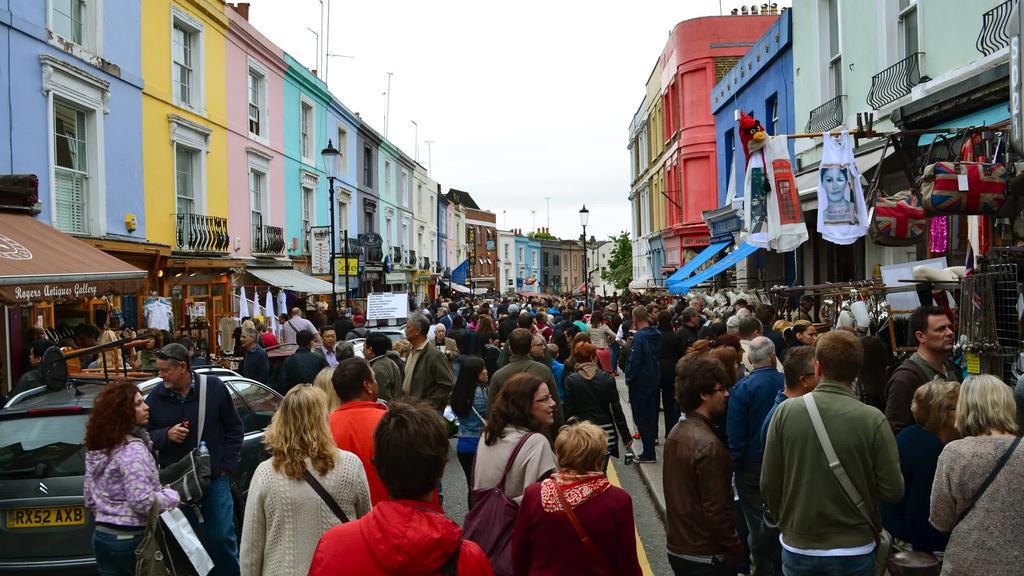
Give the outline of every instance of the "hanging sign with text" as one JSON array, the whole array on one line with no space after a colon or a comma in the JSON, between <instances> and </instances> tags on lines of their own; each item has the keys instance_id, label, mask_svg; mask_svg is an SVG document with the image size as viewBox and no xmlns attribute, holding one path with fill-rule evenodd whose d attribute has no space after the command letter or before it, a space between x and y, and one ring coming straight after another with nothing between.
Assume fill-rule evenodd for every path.
<instances>
[{"instance_id":1,"label":"hanging sign with text","mask_svg":"<svg viewBox=\"0 0 1024 576\"><path fill-rule=\"evenodd\" d=\"M367 312L366 316L367 320L380 320L408 318L408 295L402 292L395 293L387 292L383 293L371 293L367 295Z\"/></svg>"}]
</instances>

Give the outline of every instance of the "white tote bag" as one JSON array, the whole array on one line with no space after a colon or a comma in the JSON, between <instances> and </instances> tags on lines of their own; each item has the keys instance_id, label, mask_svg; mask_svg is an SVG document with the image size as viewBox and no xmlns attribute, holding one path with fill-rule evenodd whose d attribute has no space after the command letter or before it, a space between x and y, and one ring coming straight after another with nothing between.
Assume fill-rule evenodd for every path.
<instances>
[{"instance_id":1,"label":"white tote bag","mask_svg":"<svg viewBox=\"0 0 1024 576\"><path fill-rule=\"evenodd\" d=\"M180 509L174 508L160 514L160 519L177 541L195 569L200 576L206 576L214 567L213 561L203 546L191 525Z\"/></svg>"}]
</instances>

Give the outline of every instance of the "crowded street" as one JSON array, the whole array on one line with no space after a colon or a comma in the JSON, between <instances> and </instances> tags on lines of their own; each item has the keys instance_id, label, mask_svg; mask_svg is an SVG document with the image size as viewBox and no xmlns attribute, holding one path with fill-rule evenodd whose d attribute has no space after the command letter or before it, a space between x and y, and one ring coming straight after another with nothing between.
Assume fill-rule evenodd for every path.
<instances>
[{"instance_id":1,"label":"crowded street","mask_svg":"<svg viewBox=\"0 0 1024 576\"><path fill-rule=\"evenodd\" d=\"M732 0L516 3L296 0L0 0L0 576L1021 576L1024 572L1024 446L1024 7L1021 0L794 0L748 4Z\"/></svg>"}]
</instances>

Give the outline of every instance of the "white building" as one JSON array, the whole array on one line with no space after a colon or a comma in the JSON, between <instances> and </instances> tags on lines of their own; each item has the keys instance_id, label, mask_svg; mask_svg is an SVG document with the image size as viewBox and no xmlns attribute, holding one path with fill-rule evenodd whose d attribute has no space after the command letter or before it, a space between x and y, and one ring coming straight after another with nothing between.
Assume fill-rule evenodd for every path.
<instances>
[{"instance_id":1,"label":"white building","mask_svg":"<svg viewBox=\"0 0 1024 576\"><path fill-rule=\"evenodd\" d=\"M498 244L497 248L498 280L498 292L503 293L510 293L516 291L516 272L517 268L515 232L498 229L497 234Z\"/></svg>"}]
</instances>

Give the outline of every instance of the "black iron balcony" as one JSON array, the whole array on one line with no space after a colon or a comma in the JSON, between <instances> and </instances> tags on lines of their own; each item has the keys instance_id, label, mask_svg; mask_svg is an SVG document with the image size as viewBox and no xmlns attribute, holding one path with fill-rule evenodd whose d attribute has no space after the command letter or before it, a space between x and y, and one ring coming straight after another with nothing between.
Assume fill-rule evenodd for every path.
<instances>
[{"instance_id":1,"label":"black iron balcony","mask_svg":"<svg viewBox=\"0 0 1024 576\"><path fill-rule=\"evenodd\" d=\"M443 273L444 269L442 265L439 261L435 261L434 264L433 268L433 272L439 274Z\"/></svg>"},{"instance_id":2,"label":"black iron balcony","mask_svg":"<svg viewBox=\"0 0 1024 576\"><path fill-rule=\"evenodd\" d=\"M1013 6L1013 0L1007 0L982 15L983 20L982 27L976 42L976 47L983 55L987 56L1009 46L1009 36L1006 29L1009 22Z\"/></svg>"},{"instance_id":3,"label":"black iron balcony","mask_svg":"<svg viewBox=\"0 0 1024 576\"><path fill-rule=\"evenodd\" d=\"M359 252L365 262L378 264L382 262L384 258L384 254L382 248L379 246L359 246Z\"/></svg>"},{"instance_id":4,"label":"black iron balcony","mask_svg":"<svg viewBox=\"0 0 1024 576\"><path fill-rule=\"evenodd\" d=\"M867 103L877 110L909 94L913 88L923 80L929 80L920 76L920 59L924 56L924 52L916 52L873 76L872 85L867 98Z\"/></svg>"},{"instance_id":5,"label":"black iron balcony","mask_svg":"<svg viewBox=\"0 0 1024 576\"><path fill-rule=\"evenodd\" d=\"M430 271L432 267L431 262L429 257L424 257L421 259L420 270L423 271Z\"/></svg>"},{"instance_id":6,"label":"black iron balcony","mask_svg":"<svg viewBox=\"0 0 1024 576\"><path fill-rule=\"evenodd\" d=\"M228 252L230 243L230 237L226 218L208 216L186 212L175 214L176 229L175 238L175 250L202 253L219 254Z\"/></svg>"},{"instance_id":7,"label":"black iron balcony","mask_svg":"<svg viewBox=\"0 0 1024 576\"><path fill-rule=\"evenodd\" d=\"M280 227L265 225L254 223L252 233L252 254L261 254L274 255L283 254L285 249L284 230Z\"/></svg>"},{"instance_id":8,"label":"black iron balcony","mask_svg":"<svg viewBox=\"0 0 1024 576\"><path fill-rule=\"evenodd\" d=\"M820 106L811 111L809 117L806 127L806 132L826 132L838 127L844 123L845 119L844 112L846 95L839 95L829 100Z\"/></svg>"},{"instance_id":9,"label":"black iron balcony","mask_svg":"<svg viewBox=\"0 0 1024 576\"><path fill-rule=\"evenodd\" d=\"M392 266L400 265L403 261L403 256L401 248L397 246L392 247L392 251L391 262Z\"/></svg>"},{"instance_id":10,"label":"black iron balcony","mask_svg":"<svg viewBox=\"0 0 1024 576\"><path fill-rule=\"evenodd\" d=\"M406 256L407 256L406 263L408 266L414 269L417 267L417 258L415 250L408 250Z\"/></svg>"}]
</instances>

